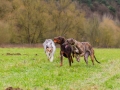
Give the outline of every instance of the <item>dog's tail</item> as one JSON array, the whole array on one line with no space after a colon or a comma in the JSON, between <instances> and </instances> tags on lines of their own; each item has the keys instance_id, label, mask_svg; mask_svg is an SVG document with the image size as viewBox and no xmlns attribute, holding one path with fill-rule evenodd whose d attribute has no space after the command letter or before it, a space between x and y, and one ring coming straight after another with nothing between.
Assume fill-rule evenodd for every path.
<instances>
[{"instance_id":1,"label":"dog's tail","mask_svg":"<svg viewBox=\"0 0 120 90\"><path fill-rule=\"evenodd\" d=\"M94 57L97 63L100 63L96 58L94 54Z\"/></svg>"}]
</instances>

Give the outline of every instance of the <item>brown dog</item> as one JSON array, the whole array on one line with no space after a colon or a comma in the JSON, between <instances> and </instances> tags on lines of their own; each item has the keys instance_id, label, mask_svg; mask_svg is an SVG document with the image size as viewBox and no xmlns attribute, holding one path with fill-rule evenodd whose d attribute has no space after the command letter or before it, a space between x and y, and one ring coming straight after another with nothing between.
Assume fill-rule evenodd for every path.
<instances>
[{"instance_id":1,"label":"brown dog","mask_svg":"<svg viewBox=\"0 0 120 90\"><path fill-rule=\"evenodd\" d=\"M72 38L68 39L67 40L67 41L71 46L72 44L73 50L76 55L75 58L76 56L77 61L79 61L81 56L84 56L84 59L87 65L88 65L88 57L90 56L93 64L94 66L94 60L95 58L96 62L101 63L98 61L97 60L94 54L94 51L90 43L88 42L79 42Z\"/></svg>"},{"instance_id":2,"label":"brown dog","mask_svg":"<svg viewBox=\"0 0 120 90\"><path fill-rule=\"evenodd\" d=\"M58 37L54 37L54 40L53 41L58 44L60 44L60 54L61 60L60 58L61 62L60 64L62 67L63 63L63 56L67 58L68 58L70 67L71 65L71 61L73 64L73 59L71 53L72 55L72 49L71 45L69 45L66 41L65 43L65 38L60 36Z\"/></svg>"}]
</instances>

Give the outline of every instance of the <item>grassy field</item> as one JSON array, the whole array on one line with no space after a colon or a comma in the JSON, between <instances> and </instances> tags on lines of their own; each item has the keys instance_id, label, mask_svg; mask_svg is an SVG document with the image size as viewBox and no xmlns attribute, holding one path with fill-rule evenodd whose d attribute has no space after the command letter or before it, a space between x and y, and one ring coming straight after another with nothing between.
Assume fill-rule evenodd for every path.
<instances>
[{"instance_id":1,"label":"grassy field","mask_svg":"<svg viewBox=\"0 0 120 90\"><path fill-rule=\"evenodd\" d=\"M68 61L65 57L64 59L64 63L62 67L60 67L59 49L58 48L55 54L54 61L52 63L48 61L43 49L41 48L0 48L0 90L5 90L5 88L10 87L10 86L16 88L18 87L23 89L24 90L120 90L120 49L95 49L95 54L97 58L101 63L102 64L99 64L95 62L95 65L93 66L89 57L89 62L88 60L89 65L87 66L82 57L80 62L77 62L74 58L74 62L70 68Z\"/></svg>"}]
</instances>

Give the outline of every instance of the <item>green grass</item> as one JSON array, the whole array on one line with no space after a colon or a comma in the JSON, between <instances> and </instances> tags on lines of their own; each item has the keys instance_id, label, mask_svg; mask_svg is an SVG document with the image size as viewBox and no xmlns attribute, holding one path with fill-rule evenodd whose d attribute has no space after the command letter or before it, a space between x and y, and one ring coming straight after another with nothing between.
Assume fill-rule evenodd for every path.
<instances>
[{"instance_id":1,"label":"green grass","mask_svg":"<svg viewBox=\"0 0 120 90\"><path fill-rule=\"evenodd\" d=\"M91 62L90 57L88 63L89 63L88 67L85 63L82 56L80 62L77 62L74 58L74 62L71 67L69 66L68 59L64 57L64 62L62 67L60 67L59 49L58 48L55 54L54 61L52 63L48 61L43 49L41 48L0 48L0 90L4 90L6 88L11 86L12 87L16 88L18 87L23 89L24 90L120 90L120 49L95 49L95 54L97 58L101 63L102 64L95 63L94 67ZM22 55L7 55L7 53L16 54L14 53L19 53Z\"/></svg>"}]
</instances>

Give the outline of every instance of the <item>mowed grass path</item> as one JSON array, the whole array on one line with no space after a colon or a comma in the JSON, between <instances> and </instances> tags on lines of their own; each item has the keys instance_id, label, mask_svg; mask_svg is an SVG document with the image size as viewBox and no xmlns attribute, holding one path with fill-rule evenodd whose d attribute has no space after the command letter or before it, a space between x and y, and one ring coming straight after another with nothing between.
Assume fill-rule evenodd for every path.
<instances>
[{"instance_id":1,"label":"mowed grass path","mask_svg":"<svg viewBox=\"0 0 120 90\"><path fill-rule=\"evenodd\" d=\"M89 63L88 67L85 63L83 57L81 57L81 61L77 62L74 57L74 62L71 67L69 66L67 58L64 58L64 63L62 67L60 67L60 62L59 51L58 47L55 54L54 61L52 63L48 61L43 49L44 48L0 48L0 90L4 90L6 88L11 86L12 87L16 88L18 87L23 89L24 90L120 90L120 49L95 49L95 54L97 58L101 63L102 64L98 64L96 61L94 67L92 64L90 59L90 57L88 63Z\"/></svg>"}]
</instances>

